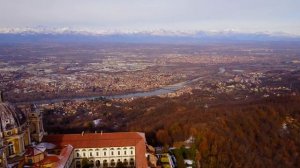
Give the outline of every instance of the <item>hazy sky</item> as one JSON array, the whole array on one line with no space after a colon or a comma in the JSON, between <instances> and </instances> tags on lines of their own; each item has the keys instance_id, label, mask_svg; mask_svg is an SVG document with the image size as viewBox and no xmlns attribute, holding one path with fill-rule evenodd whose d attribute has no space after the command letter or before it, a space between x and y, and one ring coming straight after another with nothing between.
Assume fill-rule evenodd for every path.
<instances>
[{"instance_id":1,"label":"hazy sky","mask_svg":"<svg viewBox=\"0 0 300 168\"><path fill-rule=\"evenodd\" d=\"M0 0L0 28L29 27L41 26L50 27L64 27L93 29L110 30L152 30L159 29L188 31L189 30L210 30L214 31L229 30L233 29L244 32L259 32L263 31L276 32L285 32L295 34L300 34L300 0Z\"/></svg>"}]
</instances>

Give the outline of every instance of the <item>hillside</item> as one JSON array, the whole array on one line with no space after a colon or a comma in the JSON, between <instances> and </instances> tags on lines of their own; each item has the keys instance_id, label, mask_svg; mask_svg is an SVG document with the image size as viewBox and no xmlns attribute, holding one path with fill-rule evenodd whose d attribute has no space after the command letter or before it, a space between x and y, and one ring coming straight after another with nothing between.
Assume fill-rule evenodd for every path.
<instances>
[{"instance_id":1,"label":"hillside","mask_svg":"<svg viewBox=\"0 0 300 168\"><path fill-rule=\"evenodd\" d=\"M156 98L149 101L137 100L131 104L138 104L132 111L127 114L130 119L129 124L129 129L143 131L147 132L149 143L157 145L172 146L178 142L186 140L191 135L196 137L195 146L200 152L196 159L200 159L201 167L299 167L300 135L300 97L286 97L258 100L240 104L217 105L205 109L195 103L195 99L185 98L172 100Z\"/></svg>"}]
</instances>

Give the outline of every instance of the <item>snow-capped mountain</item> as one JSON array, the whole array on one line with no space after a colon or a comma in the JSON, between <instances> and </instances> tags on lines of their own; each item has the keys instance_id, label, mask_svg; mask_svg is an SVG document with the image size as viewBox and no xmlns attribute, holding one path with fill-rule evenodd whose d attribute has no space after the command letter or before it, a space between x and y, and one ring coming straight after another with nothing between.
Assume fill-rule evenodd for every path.
<instances>
[{"instance_id":1,"label":"snow-capped mountain","mask_svg":"<svg viewBox=\"0 0 300 168\"><path fill-rule=\"evenodd\" d=\"M72 41L81 42L94 42L92 41L101 42L116 42L159 43L187 43L210 42L240 41L300 41L300 36L293 35L282 33L271 33L267 32L257 33L246 33L233 30L217 31L171 31L162 29L156 30L141 31L135 30L136 31L128 30L100 30L80 29L76 29L68 27L50 28L48 27L39 26L31 28L0 28L0 43L11 42L36 42L40 41L59 42L74 42Z\"/></svg>"}]
</instances>

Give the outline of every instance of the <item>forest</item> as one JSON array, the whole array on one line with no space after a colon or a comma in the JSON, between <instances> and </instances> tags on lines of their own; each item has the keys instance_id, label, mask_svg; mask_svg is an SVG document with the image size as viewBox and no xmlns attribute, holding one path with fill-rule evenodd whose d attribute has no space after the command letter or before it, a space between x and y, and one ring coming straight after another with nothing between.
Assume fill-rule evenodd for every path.
<instances>
[{"instance_id":1,"label":"forest","mask_svg":"<svg viewBox=\"0 0 300 168\"><path fill-rule=\"evenodd\" d=\"M131 120L128 120L128 130L133 131L142 131L146 132L148 143L154 145L161 145L167 147L175 146L192 136L195 140L192 147L196 149L195 160L199 160L198 164L202 167L300 167L299 155L300 149L300 96L291 96L268 98L240 103L229 102L226 104L210 106L209 108L205 108L201 105L197 105L197 98L184 97L175 99L152 98L150 102L140 99L131 102L132 110L126 112L125 116Z\"/></svg>"}]
</instances>

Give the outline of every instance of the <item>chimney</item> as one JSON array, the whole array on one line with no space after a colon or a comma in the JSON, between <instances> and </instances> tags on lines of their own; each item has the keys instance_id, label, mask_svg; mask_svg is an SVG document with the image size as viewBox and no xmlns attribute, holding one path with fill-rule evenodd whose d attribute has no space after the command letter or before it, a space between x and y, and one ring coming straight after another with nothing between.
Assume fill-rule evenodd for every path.
<instances>
[{"instance_id":1,"label":"chimney","mask_svg":"<svg viewBox=\"0 0 300 168\"><path fill-rule=\"evenodd\" d=\"M82 131L81 135L83 136L84 135L84 131Z\"/></svg>"},{"instance_id":2,"label":"chimney","mask_svg":"<svg viewBox=\"0 0 300 168\"><path fill-rule=\"evenodd\" d=\"M0 92L0 103L3 102L4 102L3 92L1 90Z\"/></svg>"},{"instance_id":3,"label":"chimney","mask_svg":"<svg viewBox=\"0 0 300 168\"><path fill-rule=\"evenodd\" d=\"M103 132L101 129L101 134L102 136Z\"/></svg>"}]
</instances>

